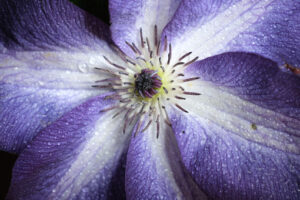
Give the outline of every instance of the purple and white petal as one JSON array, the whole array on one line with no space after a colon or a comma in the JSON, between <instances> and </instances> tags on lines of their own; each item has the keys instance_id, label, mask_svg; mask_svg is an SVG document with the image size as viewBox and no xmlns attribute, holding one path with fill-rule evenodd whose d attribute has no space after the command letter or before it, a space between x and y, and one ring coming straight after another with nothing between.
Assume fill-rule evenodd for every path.
<instances>
[{"instance_id":1,"label":"purple and white petal","mask_svg":"<svg viewBox=\"0 0 300 200\"><path fill-rule=\"evenodd\" d=\"M201 96L192 96L185 101L183 106L192 113L200 116L250 141L287 152L299 154L300 152L300 78L283 72L278 68L276 63L270 60L254 54L242 53L227 53L211 57L193 64L186 69L186 76L201 77L190 84L188 90L200 92Z\"/></svg>"},{"instance_id":2,"label":"purple and white petal","mask_svg":"<svg viewBox=\"0 0 300 200\"><path fill-rule=\"evenodd\" d=\"M0 23L0 108L0 149L14 153L19 153L34 136L44 127L54 121L64 113L99 92L91 88L95 81L101 79L103 74L93 68L98 67L107 68L107 63L102 56L104 55L119 63L120 59L110 47L109 29L104 24L78 8L68 1L29 1L25 3L21 1L0 1L0 15L2 19Z\"/></svg>"},{"instance_id":3,"label":"purple and white petal","mask_svg":"<svg viewBox=\"0 0 300 200\"><path fill-rule=\"evenodd\" d=\"M300 67L300 53L299 49L300 41L300 1L263 0L247 1L242 0L226 1L212 0L206 1L184 0L180 5L172 20L167 26L164 31L172 43L175 55L179 55L183 52L187 52L191 51L197 55L201 59L218 54L230 51L241 51L257 53L273 60L282 65L286 63L296 67Z\"/></svg>"},{"instance_id":4,"label":"purple and white petal","mask_svg":"<svg viewBox=\"0 0 300 200\"><path fill-rule=\"evenodd\" d=\"M109 108L113 105L111 100L106 100L105 96L100 96L89 100L64 115L58 120L40 132L31 143L22 152L18 158L14 167L13 172L12 183L7 198L10 199L105 199L107 198L124 199L124 167L125 157L129 142L129 135L123 135L119 126L122 122L122 118L112 119L112 113L99 111Z\"/></svg>"},{"instance_id":5,"label":"purple and white petal","mask_svg":"<svg viewBox=\"0 0 300 200\"><path fill-rule=\"evenodd\" d=\"M154 30L154 26L157 25L158 37L165 26L171 19L177 8L181 0L166 0L162 1L156 0L110 0L109 5L111 21L111 30L113 39L116 44L128 55L132 55L132 52L129 46L127 46L125 42L134 43L140 48L140 28L142 28L143 36L149 38L150 42L155 41Z\"/></svg>"},{"instance_id":6,"label":"purple and white petal","mask_svg":"<svg viewBox=\"0 0 300 200\"><path fill-rule=\"evenodd\" d=\"M299 154L288 153L280 150L263 146L246 139L212 121L206 119L200 115L184 114L179 111L173 110L171 117L174 130L185 166L203 191L207 194L210 199L238 200L257 199L299 199L300 195L299 190L300 159Z\"/></svg>"},{"instance_id":7,"label":"purple and white petal","mask_svg":"<svg viewBox=\"0 0 300 200\"><path fill-rule=\"evenodd\" d=\"M186 114L177 109L168 107L168 111L181 153L185 165L201 188L213 199L298 199L300 195L299 191L300 141L300 78L283 72L278 68L276 63L270 60L254 54L242 53L227 53L211 57L193 64L186 69L186 75L201 78L192 82L186 90L202 93L200 96L191 96L180 104L190 113Z\"/></svg>"},{"instance_id":8,"label":"purple and white petal","mask_svg":"<svg viewBox=\"0 0 300 200\"><path fill-rule=\"evenodd\" d=\"M0 42L5 48L0 48L0 53L10 49L23 51L24 50L42 50L73 49L83 48L94 49L102 49L104 44L102 40L105 39L110 41L108 27L98 19L95 17L82 10L67 0L60 0L56 1L52 0L38 1L40 0L18 1L12 1L0 0L0 16L1 20L0 25Z\"/></svg>"},{"instance_id":9,"label":"purple and white petal","mask_svg":"<svg viewBox=\"0 0 300 200\"><path fill-rule=\"evenodd\" d=\"M156 136L157 125L153 122L146 131L140 132L137 136L132 138L130 144L127 157L125 180L126 199L130 200L139 199L206 199L206 197L198 187L184 167L180 157L180 154L176 140L172 131L163 123L160 124L160 129L165 131L160 133L159 139Z\"/></svg>"}]
</instances>

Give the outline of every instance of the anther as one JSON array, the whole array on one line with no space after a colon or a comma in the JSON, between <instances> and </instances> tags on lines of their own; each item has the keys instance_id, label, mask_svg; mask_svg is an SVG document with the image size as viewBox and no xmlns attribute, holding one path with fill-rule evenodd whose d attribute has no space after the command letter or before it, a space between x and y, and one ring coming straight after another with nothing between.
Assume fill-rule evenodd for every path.
<instances>
[{"instance_id":1,"label":"anther","mask_svg":"<svg viewBox=\"0 0 300 200\"><path fill-rule=\"evenodd\" d=\"M196 57L192 60L184 64L184 66L187 66L195 62L198 58L198 56Z\"/></svg>"},{"instance_id":2,"label":"anther","mask_svg":"<svg viewBox=\"0 0 300 200\"><path fill-rule=\"evenodd\" d=\"M178 96L175 96L176 99L185 100L186 98Z\"/></svg>"},{"instance_id":3,"label":"anther","mask_svg":"<svg viewBox=\"0 0 300 200\"><path fill-rule=\"evenodd\" d=\"M112 106L107 108L106 108L99 111L99 113L108 111L112 110L116 108L119 108L119 106Z\"/></svg>"},{"instance_id":4,"label":"anther","mask_svg":"<svg viewBox=\"0 0 300 200\"><path fill-rule=\"evenodd\" d=\"M150 120L145 127L141 132L142 132L146 131L151 124L152 122L152 120Z\"/></svg>"},{"instance_id":5,"label":"anther","mask_svg":"<svg viewBox=\"0 0 300 200\"><path fill-rule=\"evenodd\" d=\"M200 78L201 77L192 77L194 78L190 78L182 80L183 82L187 82L196 80Z\"/></svg>"},{"instance_id":6,"label":"anther","mask_svg":"<svg viewBox=\"0 0 300 200\"><path fill-rule=\"evenodd\" d=\"M148 62L143 58L141 57L137 57L135 58L143 61L146 63Z\"/></svg>"},{"instance_id":7,"label":"anther","mask_svg":"<svg viewBox=\"0 0 300 200\"><path fill-rule=\"evenodd\" d=\"M183 94L190 95L201 95L201 93L191 92L183 92Z\"/></svg>"},{"instance_id":8,"label":"anther","mask_svg":"<svg viewBox=\"0 0 300 200\"><path fill-rule=\"evenodd\" d=\"M141 55L141 53L139 49L138 49L134 43L132 43L132 45L139 55Z\"/></svg>"},{"instance_id":9,"label":"anther","mask_svg":"<svg viewBox=\"0 0 300 200\"><path fill-rule=\"evenodd\" d=\"M119 71L121 72L118 73L124 75L128 76L129 74L126 72Z\"/></svg>"},{"instance_id":10,"label":"anther","mask_svg":"<svg viewBox=\"0 0 300 200\"><path fill-rule=\"evenodd\" d=\"M159 123L159 119L160 115L157 115L157 120L156 121L157 127L156 125L157 133L157 139L159 137L160 127Z\"/></svg>"},{"instance_id":11,"label":"anther","mask_svg":"<svg viewBox=\"0 0 300 200\"><path fill-rule=\"evenodd\" d=\"M125 42L131 49L136 55L137 53L137 52L133 46L129 43L126 41Z\"/></svg>"},{"instance_id":12,"label":"anther","mask_svg":"<svg viewBox=\"0 0 300 200\"><path fill-rule=\"evenodd\" d=\"M144 48L144 42L143 37L142 28L140 28L140 35L141 43L141 47Z\"/></svg>"},{"instance_id":13,"label":"anther","mask_svg":"<svg viewBox=\"0 0 300 200\"><path fill-rule=\"evenodd\" d=\"M114 63L110 61L107 57L103 56L103 57L108 63L117 68L123 70L127 70L125 68Z\"/></svg>"},{"instance_id":14,"label":"anther","mask_svg":"<svg viewBox=\"0 0 300 200\"><path fill-rule=\"evenodd\" d=\"M175 64L174 63L173 68L175 68L177 66L182 65L185 63L183 62L179 62Z\"/></svg>"},{"instance_id":15,"label":"anther","mask_svg":"<svg viewBox=\"0 0 300 200\"><path fill-rule=\"evenodd\" d=\"M110 81L120 80L120 78L115 78L117 77L113 78L108 78L100 80L95 81L95 83L105 82Z\"/></svg>"},{"instance_id":16,"label":"anther","mask_svg":"<svg viewBox=\"0 0 300 200\"><path fill-rule=\"evenodd\" d=\"M159 40L157 45L156 52L157 57L159 54L160 46L160 42Z\"/></svg>"},{"instance_id":17,"label":"anther","mask_svg":"<svg viewBox=\"0 0 300 200\"><path fill-rule=\"evenodd\" d=\"M157 25L155 25L154 27L154 31L155 39L154 37L155 42L155 46L157 46L157 42L158 38L157 40L158 36L157 29Z\"/></svg>"},{"instance_id":18,"label":"anther","mask_svg":"<svg viewBox=\"0 0 300 200\"><path fill-rule=\"evenodd\" d=\"M183 55L183 56L179 58L179 61L183 60L183 59L188 56L193 52L189 52Z\"/></svg>"},{"instance_id":19,"label":"anther","mask_svg":"<svg viewBox=\"0 0 300 200\"><path fill-rule=\"evenodd\" d=\"M136 66L136 63L128 59L126 59L127 62L135 66Z\"/></svg>"},{"instance_id":20,"label":"anther","mask_svg":"<svg viewBox=\"0 0 300 200\"><path fill-rule=\"evenodd\" d=\"M167 42L167 36L165 34L164 39L164 51L168 50L167 49L168 40Z\"/></svg>"},{"instance_id":21,"label":"anther","mask_svg":"<svg viewBox=\"0 0 300 200\"><path fill-rule=\"evenodd\" d=\"M146 41L148 49L148 53L150 54L151 52L151 48L149 42L148 37L146 37Z\"/></svg>"},{"instance_id":22,"label":"anther","mask_svg":"<svg viewBox=\"0 0 300 200\"><path fill-rule=\"evenodd\" d=\"M164 90L167 95L168 93L168 91L164 86L163 89Z\"/></svg>"},{"instance_id":23,"label":"anther","mask_svg":"<svg viewBox=\"0 0 300 200\"><path fill-rule=\"evenodd\" d=\"M103 88L101 89L106 88L111 88L112 86L112 84L107 84L109 85L93 85L90 87L99 88Z\"/></svg>"},{"instance_id":24,"label":"anther","mask_svg":"<svg viewBox=\"0 0 300 200\"><path fill-rule=\"evenodd\" d=\"M184 109L184 108L177 104L174 105L182 111L186 113L188 113L188 111Z\"/></svg>"},{"instance_id":25,"label":"anther","mask_svg":"<svg viewBox=\"0 0 300 200\"><path fill-rule=\"evenodd\" d=\"M171 60L172 53L172 49L171 44L170 42L169 47L168 60L167 64L169 65Z\"/></svg>"}]
</instances>

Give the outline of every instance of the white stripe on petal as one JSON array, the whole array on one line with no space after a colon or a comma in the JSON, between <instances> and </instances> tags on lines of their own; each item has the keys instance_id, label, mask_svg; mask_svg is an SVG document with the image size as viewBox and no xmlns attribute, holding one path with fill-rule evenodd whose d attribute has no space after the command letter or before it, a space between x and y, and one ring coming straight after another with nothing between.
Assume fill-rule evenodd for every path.
<instances>
[{"instance_id":1,"label":"white stripe on petal","mask_svg":"<svg viewBox=\"0 0 300 200\"><path fill-rule=\"evenodd\" d=\"M192 96L185 101L182 105L192 114L194 114L206 119L248 140L281 150L298 154L300 153L300 142L299 138L300 134L300 121L296 119L288 117L244 100L227 92L225 88L217 87L203 81L198 81L197 85L192 83L190 86L190 90L200 92L202 96Z\"/></svg>"},{"instance_id":2,"label":"white stripe on petal","mask_svg":"<svg viewBox=\"0 0 300 200\"><path fill-rule=\"evenodd\" d=\"M203 23L196 24L195 26L190 26L185 30L184 34L177 36L172 40L172 44L175 46L174 51L175 57L180 55L184 52L192 51L198 56L200 60L207 57L214 55L221 51L221 49L223 53L225 51L224 46L229 42L236 37L241 33L245 31L251 26L266 12L268 12L271 7L267 7L274 1L272 0L253 0L255 1L245 0L247 1L242 0L233 4L228 8L209 19L203 24Z\"/></svg>"},{"instance_id":3,"label":"white stripe on petal","mask_svg":"<svg viewBox=\"0 0 300 200\"><path fill-rule=\"evenodd\" d=\"M62 200L67 199L71 199L78 195L84 186L94 179L97 174L106 167L111 167L112 168L117 166L109 166L115 162L117 162L127 148L129 143L129 134L123 136L122 132L123 118L119 117L112 120L112 113L108 112L97 122L94 129L89 133L89 137L86 142L82 146L78 147L79 154L71 164L67 172L61 179L54 189L53 188L53 193L49 196L49 200L50 199L58 198L56 195L58 194L62 194L59 198Z\"/></svg>"}]
</instances>

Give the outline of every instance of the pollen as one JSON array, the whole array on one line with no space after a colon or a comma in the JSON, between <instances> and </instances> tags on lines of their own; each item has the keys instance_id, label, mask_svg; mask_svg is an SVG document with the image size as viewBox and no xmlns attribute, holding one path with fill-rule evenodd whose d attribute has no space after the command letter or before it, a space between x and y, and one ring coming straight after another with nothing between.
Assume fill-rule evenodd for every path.
<instances>
[{"instance_id":1,"label":"pollen","mask_svg":"<svg viewBox=\"0 0 300 200\"><path fill-rule=\"evenodd\" d=\"M157 139L158 138L162 127L161 123L164 123L172 127L166 110L166 106L171 106L185 113L189 113L182 105L182 101L186 100L191 95L200 95L200 93L187 90L189 83L200 78L198 77L185 77L184 69L196 61L198 57L191 58L192 52L187 52L178 58L173 58L172 53L172 45L165 36L162 40L158 40L157 26L155 24L153 34L149 37L145 37L141 28L139 31L140 42L137 44L124 41L135 56L134 58L126 55L120 50L116 49L118 53L127 65L121 66L113 62L106 57L103 57L111 68L104 68L98 67L95 69L103 71L109 77L98 81L92 87L100 89L107 89L115 93L107 98L116 99L118 103L111 107L102 110L99 112L115 111L113 118L122 114L124 118L123 133L125 134L129 125L135 122L133 133L135 137L139 132L143 132L148 129L151 125L155 127Z\"/></svg>"}]
</instances>

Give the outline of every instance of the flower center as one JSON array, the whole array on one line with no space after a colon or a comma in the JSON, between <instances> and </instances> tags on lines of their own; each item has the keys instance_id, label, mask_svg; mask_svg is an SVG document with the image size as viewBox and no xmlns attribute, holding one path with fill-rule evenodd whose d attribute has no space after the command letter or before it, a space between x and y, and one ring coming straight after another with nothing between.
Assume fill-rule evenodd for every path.
<instances>
[{"instance_id":1,"label":"flower center","mask_svg":"<svg viewBox=\"0 0 300 200\"><path fill-rule=\"evenodd\" d=\"M102 80L96 81L97 85L93 85L93 87L112 90L115 93L109 97L118 100L117 104L111 107L102 110L101 112L105 112L111 110L117 110L113 117L123 114L124 122L123 133L125 133L127 127L135 121L134 135L149 128L152 123L156 123L156 135L159 136L161 127L160 123L164 122L168 125L171 126L166 109L166 105L173 105L181 111L187 113L188 111L181 106L181 101L185 100L187 95L200 95L200 93L187 91L188 85L192 81L198 79L199 77L186 78L184 74L184 69L192 63L196 61L198 58L189 59L192 52L188 52L177 59L172 57L172 47L166 36L162 42L158 40L157 28L155 24L154 31L154 35L153 40L143 36L142 28L140 31L140 43L138 46L134 43L125 42L135 55L134 58L126 56L122 51L117 49L120 56L128 66L121 66L114 63L104 56L104 58L112 67L111 69L95 68L107 74L108 78Z\"/></svg>"},{"instance_id":2,"label":"flower center","mask_svg":"<svg viewBox=\"0 0 300 200\"><path fill-rule=\"evenodd\" d=\"M162 85L161 78L158 76L157 71L148 69L143 69L141 72L141 73L135 75L136 79L135 80L135 89L142 98L149 97L147 98L151 98L153 95L157 94L157 89L159 89Z\"/></svg>"}]
</instances>

